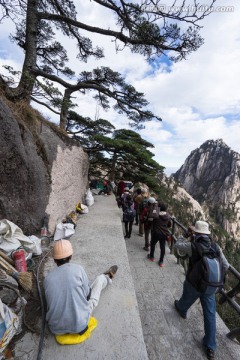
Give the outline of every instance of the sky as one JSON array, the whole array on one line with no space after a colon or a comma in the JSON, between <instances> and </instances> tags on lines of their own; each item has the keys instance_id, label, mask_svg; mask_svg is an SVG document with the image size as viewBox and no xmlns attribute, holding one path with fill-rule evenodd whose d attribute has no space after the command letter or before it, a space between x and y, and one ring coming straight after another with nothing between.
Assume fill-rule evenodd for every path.
<instances>
[{"instance_id":1,"label":"sky","mask_svg":"<svg viewBox=\"0 0 240 360\"><path fill-rule=\"evenodd\" d=\"M218 0L210 15L201 22L202 29L200 33L204 40L204 44L195 52L188 55L187 59L176 63L172 63L163 58L150 63L139 54L132 54L128 48L117 53L112 39L97 35L91 35L92 43L104 48L105 58L100 60L91 59L85 64L77 60L74 45L62 36L61 42L67 48L70 60L69 65L78 73L99 66L108 66L124 75L127 82L131 83L137 90L144 93L146 98L149 102L149 109L162 118L163 122L155 121L147 122L144 129L139 132L141 136L155 146L151 151L155 154L154 159L160 164L166 167L166 171L168 175L180 168L191 151L197 148L207 140L214 139L221 139L236 152L240 153L240 28L240 0ZM117 129L128 128L128 119L123 115L119 115L112 109L106 112L98 106L91 96L78 96L76 100L79 106L74 110L82 114L93 118L97 116L111 121ZM75 1L81 16L80 20L91 25L107 27L115 27L114 19L111 12L90 1ZM1 26L0 39L0 72L4 72L2 65L7 64L12 66L16 69L21 69L23 58L22 51L8 40L11 23L7 26ZM58 122L57 116L49 112L46 108L32 104L37 108L53 122ZM167 0L163 4L171 3ZM228 12L226 6L230 7Z\"/></svg>"}]
</instances>

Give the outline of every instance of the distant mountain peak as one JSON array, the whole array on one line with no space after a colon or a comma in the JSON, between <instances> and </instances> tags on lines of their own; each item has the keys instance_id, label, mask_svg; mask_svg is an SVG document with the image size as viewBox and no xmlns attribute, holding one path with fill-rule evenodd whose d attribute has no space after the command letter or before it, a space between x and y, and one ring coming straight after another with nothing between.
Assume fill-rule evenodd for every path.
<instances>
[{"instance_id":1,"label":"distant mountain peak","mask_svg":"<svg viewBox=\"0 0 240 360\"><path fill-rule=\"evenodd\" d=\"M207 140L198 148L191 152L180 169L173 175L176 180L180 182L184 189L194 198L202 204L206 204L210 208L216 219L227 231L235 237L237 236L240 242L240 229L238 223L238 210L240 213L240 154L234 151L220 139L215 140Z\"/></svg>"}]
</instances>

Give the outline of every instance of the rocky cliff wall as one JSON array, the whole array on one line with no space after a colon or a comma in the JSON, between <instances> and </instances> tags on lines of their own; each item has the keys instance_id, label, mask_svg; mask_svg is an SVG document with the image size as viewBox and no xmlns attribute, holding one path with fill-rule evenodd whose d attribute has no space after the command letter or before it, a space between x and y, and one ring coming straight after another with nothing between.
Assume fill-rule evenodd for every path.
<instances>
[{"instance_id":1,"label":"rocky cliff wall","mask_svg":"<svg viewBox=\"0 0 240 360\"><path fill-rule=\"evenodd\" d=\"M75 209L76 202L83 200L88 182L88 157L83 149L65 135L40 118L38 113L28 109L19 117L16 109L12 111L4 100L0 98L0 219L6 218L19 226L27 236L40 230L44 216L47 215L49 223L49 229L52 233L57 222L61 220L66 214Z\"/></svg>"},{"instance_id":2,"label":"rocky cliff wall","mask_svg":"<svg viewBox=\"0 0 240 360\"><path fill-rule=\"evenodd\" d=\"M179 181L187 192L202 204L206 204L210 210L210 213L216 222L220 224L227 232L232 237L240 242L240 228L239 224L240 208L240 155L232 150L221 140L208 140L199 148L195 150L190 154L181 168L174 175L175 179Z\"/></svg>"}]
</instances>

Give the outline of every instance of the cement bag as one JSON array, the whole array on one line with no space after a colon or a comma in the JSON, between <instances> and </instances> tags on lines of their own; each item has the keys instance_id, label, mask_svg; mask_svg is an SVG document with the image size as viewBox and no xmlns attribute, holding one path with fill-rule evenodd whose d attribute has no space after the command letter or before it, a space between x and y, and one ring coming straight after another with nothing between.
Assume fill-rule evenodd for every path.
<instances>
[{"instance_id":1,"label":"cement bag","mask_svg":"<svg viewBox=\"0 0 240 360\"><path fill-rule=\"evenodd\" d=\"M24 235L22 231L17 225L6 219L2 219L1 221L0 219L0 249L9 254L14 250L15 250L22 246L25 249L29 252L32 252L33 248L35 248L35 244L26 236Z\"/></svg>"},{"instance_id":2,"label":"cement bag","mask_svg":"<svg viewBox=\"0 0 240 360\"><path fill-rule=\"evenodd\" d=\"M41 243L41 239L33 235L29 236L29 239L35 244L35 248L32 251L33 255L38 256L42 254Z\"/></svg>"},{"instance_id":3,"label":"cement bag","mask_svg":"<svg viewBox=\"0 0 240 360\"><path fill-rule=\"evenodd\" d=\"M84 214L88 213L88 206L87 206L83 204L82 204L79 202L76 207L76 212L79 214Z\"/></svg>"},{"instance_id":4,"label":"cement bag","mask_svg":"<svg viewBox=\"0 0 240 360\"><path fill-rule=\"evenodd\" d=\"M3 352L6 347L17 332L19 324L19 319L17 315L6 305L2 302L0 298L0 352Z\"/></svg>"},{"instance_id":5,"label":"cement bag","mask_svg":"<svg viewBox=\"0 0 240 360\"><path fill-rule=\"evenodd\" d=\"M64 223L60 222L62 223L57 224L56 229L54 235L54 241L57 240L59 240L70 236L74 234L75 232L74 228L74 224L68 223Z\"/></svg>"},{"instance_id":6,"label":"cement bag","mask_svg":"<svg viewBox=\"0 0 240 360\"><path fill-rule=\"evenodd\" d=\"M89 211L88 206L87 206L83 204L81 204L81 209L79 211L80 214L87 214Z\"/></svg>"},{"instance_id":7,"label":"cement bag","mask_svg":"<svg viewBox=\"0 0 240 360\"><path fill-rule=\"evenodd\" d=\"M91 188L89 188L86 193L86 204L88 207L93 205L94 203L94 198L90 189Z\"/></svg>"}]
</instances>

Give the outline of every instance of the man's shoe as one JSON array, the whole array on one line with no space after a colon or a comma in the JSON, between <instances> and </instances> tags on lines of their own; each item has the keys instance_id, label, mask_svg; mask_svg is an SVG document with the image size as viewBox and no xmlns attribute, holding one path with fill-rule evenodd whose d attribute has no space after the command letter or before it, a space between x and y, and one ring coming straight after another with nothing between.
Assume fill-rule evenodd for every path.
<instances>
[{"instance_id":1,"label":"man's shoe","mask_svg":"<svg viewBox=\"0 0 240 360\"><path fill-rule=\"evenodd\" d=\"M139 233L138 236L139 236L143 237L144 235Z\"/></svg>"},{"instance_id":2,"label":"man's shoe","mask_svg":"<svg viewBox=\"0 0 240 360\"><path fill-rule=\"evenodd\" d=\"M149 247L144 246L143 249L143 250L148 251L149 251Z\"/></svg>"},{"instance_id":3,"label":"man's shoe","mask_svg":"<svg viewBox=\"0 0 240 360\"><path fill-rule=\"evenodd\" d=\"M147 257L148 260L154 262L155 258L154 257L150 257L150 254L148 254Z\"/></svg>"},{"instance_id":4,"label":"man's shoe","mask_svg":"<svg viewBox=\"0 0 240 360\"><path fill-rule=\"evenodd\" d=\"M207 348L206 351L207 359L212 360L216 359L215 358L215 354L213 350L209 348Z\"/></svg>"},{"instance_id":5,"label":"man's shoe","mask_svg":"<svg viewBox=\"0 0 240 360\"><path fill-rule=\"evenodd\" d=\"M111 266L106 272L103 273L108 276L112 279L115 275L118 269L118 266L116 265Z\"/></svg>"},{"instance_id":6,"label":"man's shoe","mask_svg":"<svg viewBox=\"0 0 240 360\"><path fill-rule=\"evenodd\" d=\"M174 302L175 308L179 314L184 320L185 318L186 320L187 316L182 314L181 313L177 306L178 301L176 299Z\"/></svg>"},{"instance_id":7,"label":"man's shoe","mask_svg":"<svg viewBox=\"0 0 240 360\"><path fill-rule=\"evenodd\" d=\"M164 266L163 262L158 261L160 262L158 263L160 267L164 267Z\"/></svg>"}]
</instances>

